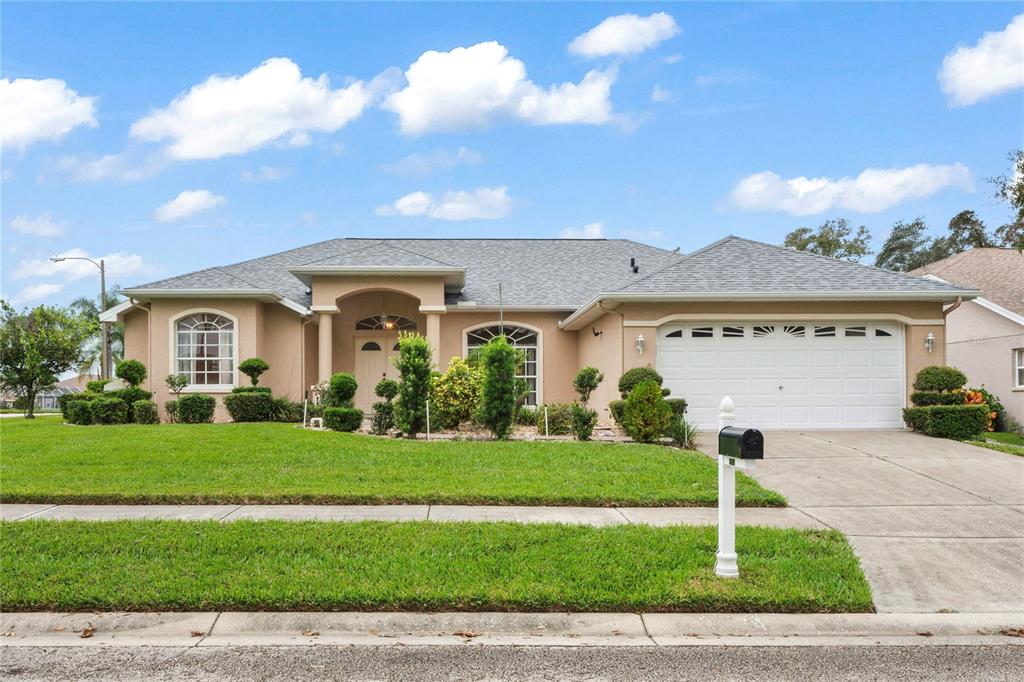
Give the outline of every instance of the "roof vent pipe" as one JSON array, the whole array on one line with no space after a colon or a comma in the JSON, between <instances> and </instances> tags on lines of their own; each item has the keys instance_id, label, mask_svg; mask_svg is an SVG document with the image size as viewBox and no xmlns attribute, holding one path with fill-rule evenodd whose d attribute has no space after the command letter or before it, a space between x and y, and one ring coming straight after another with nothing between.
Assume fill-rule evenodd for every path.
<instances>
[{"instance_id":1,"label":"roof vent pipe","mask_svg":"<svg viewBox=\"0 0 1024 682\"><path fill-rule=\"evenodd\" d=\"M636 262L636 258L631 257L630 260L630 268L633 274L640 272L639 271L639 267Z\"/></svg>"}]
</instances>

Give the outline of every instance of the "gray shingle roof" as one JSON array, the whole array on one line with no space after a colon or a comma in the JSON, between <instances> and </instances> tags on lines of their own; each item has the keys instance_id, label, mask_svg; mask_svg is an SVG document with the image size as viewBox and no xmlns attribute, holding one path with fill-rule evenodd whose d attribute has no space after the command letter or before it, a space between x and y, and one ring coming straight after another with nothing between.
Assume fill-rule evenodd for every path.
<instances>
[{"instance_id":1,"label":"gray shingle roof","mask_svg":"<svg viewBox=\"0 0 1024 682\"><path fill-rule=\"evenodd\" d=\"M497 305L499 282L506 306L544 306L577 309L600 293L747 293L827 291L842 292L963 292L950 285L734 237L728 237L686 256L627 240L485 239L334 239L227 266L206 269L135 287L141 289L270 289L305 307L311 303L308 287L288 269L300 266L420 266L465 268L465 285L461 291L447 293L447 303L473 302L482 305ZM634 274L629 267L630 258L636 258L640 271Z\"/></svg>"},{"instance_id":2,"label":"gray shingle roof","mask_svg":"<svg viewBox=\"0 0 1024 682\"><path fill-rule=\"evenodd\" d=\"M760 293L786 293L833 292L837 293L922 292L949 292L955 294L964 290L942 283L773 245L766 244L733 236L729 236L686 256L678 262L617 289L616 293Z\"/></svg>"},{"instance_id":3,"label":"gray shingle roof","mask_svg":"<svg viewBox=\"0 0 1024 682\"><path fill-rule=\"evenodd\" d=\"M986 299L1019 314L1024 315L1024 252L1010 248L975 248L914 270L910 274L922 276L930 274L957 285L976 288L982 291Z\"/></svg>"}]
</instances>

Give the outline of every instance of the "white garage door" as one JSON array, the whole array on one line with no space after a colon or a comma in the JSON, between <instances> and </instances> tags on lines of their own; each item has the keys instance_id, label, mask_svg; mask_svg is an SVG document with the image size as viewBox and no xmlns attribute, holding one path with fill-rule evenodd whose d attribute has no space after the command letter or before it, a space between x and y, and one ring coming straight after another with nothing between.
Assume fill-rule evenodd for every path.
<instances>
[{"instance_id":1,"label":"white garage door","mask_svg":"<svg viewBox=\"0 0 1024 682\"><path fill-rule=\"evenodd\" d=\"M657 366L673 396L687 399L689 417L705 430L717 426L718 406L723 396L732 397L737 407L737 424L765 429L832 429L903 428L901 409L904 405L904 353L902 325L890 324L869 324L861 322L717 322L671 323L658 328Z\"/></svg>"}]
</instances>

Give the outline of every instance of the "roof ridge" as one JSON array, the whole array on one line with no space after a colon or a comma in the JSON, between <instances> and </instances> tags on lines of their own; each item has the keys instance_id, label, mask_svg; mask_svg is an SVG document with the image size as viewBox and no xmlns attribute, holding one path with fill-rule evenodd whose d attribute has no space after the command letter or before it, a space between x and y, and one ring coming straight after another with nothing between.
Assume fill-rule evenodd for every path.
<instances>
[{"instance_id":1,"label":"roof ridge","mask_svg":"<svg viewBox=\"0 0 1024 682\"><path fill-rule=\"evenodd\" d=\"M390 240L383 240L383 243L392 248L429 260L448 267L465 269L465 266L458 266L432 257L404 247L396 245L390 243Z\"/></svg>"},{"instance_id":2,"label":"roof ridge","mask_svg":"<svg viewBox=\"0 0 1024 682\"><path fill-rule=\"evenodd\" d=\"M655 270L636 280L628 283L614 291L621 291L669 269L675 267L689 259L705 252L731 239L741 239L732 235L728 235L685 255L684 254L675 262Z\"/></svg>"},{"instance_id":3,"label":"roof ridge","mask_svg":"<svg viewBox=\"0 0 1024 682\"><path fill-rule=\"evenodd\" d=\"M382 240L378 239L374 239L373 243L349 250L336 252L320 258L304 262L300 264L301 266L310 265L342 255L352 254L362 252L382 243ZM347 241L347 239L343 239L342 241Z\"/></svg>"}]
</instances>

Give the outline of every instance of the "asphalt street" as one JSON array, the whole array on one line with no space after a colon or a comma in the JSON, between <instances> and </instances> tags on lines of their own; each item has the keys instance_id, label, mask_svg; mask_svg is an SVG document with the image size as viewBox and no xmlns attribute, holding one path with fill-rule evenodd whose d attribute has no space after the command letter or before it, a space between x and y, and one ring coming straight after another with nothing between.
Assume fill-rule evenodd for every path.
<instances>
[{"instance_id":1,"label":"asphalt street","mask_svg":"<svg viewBox=\"0 0 1024 682\"><path fill-rule=\"evenodd\" d=\"M288 680L529 680L724 680L755 679L761 682L804 680L1017 680L1024 665L1024 646L932 646L843 646L735 647L713 646L667 647L402 647L398 646L165 648L159 647L75 648L12 647L0 650L0 678L8 680L93 680L158 682L162 680Z\"/></svg>"}]
</instances>

